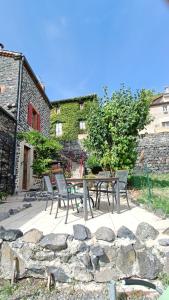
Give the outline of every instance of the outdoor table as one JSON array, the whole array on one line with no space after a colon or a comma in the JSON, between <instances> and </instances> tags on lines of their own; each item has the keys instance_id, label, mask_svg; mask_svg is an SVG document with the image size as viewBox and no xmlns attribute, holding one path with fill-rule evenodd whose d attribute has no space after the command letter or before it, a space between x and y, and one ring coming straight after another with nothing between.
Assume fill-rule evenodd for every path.
<instances>
[{"instance_id":1,"label":"outdoor table","mask_svg":"<svg viewBox=\"0 0 169 300\"><path fill-rule=\"evenodd\" d=\"M88 219L87 199L88 195L87 184L87 182L91 181L104 182L111 182L113 187L114 183L116 183L116 202L117 212L119 215L120 211L120 199L119 182L119 178L115 177L109 177L107 178L73 178L66 178L67 182L75 182L79 183L81 182L83 183L83 187L84 203L84 220L87 221Z\"/></svg>"}]
</instances>

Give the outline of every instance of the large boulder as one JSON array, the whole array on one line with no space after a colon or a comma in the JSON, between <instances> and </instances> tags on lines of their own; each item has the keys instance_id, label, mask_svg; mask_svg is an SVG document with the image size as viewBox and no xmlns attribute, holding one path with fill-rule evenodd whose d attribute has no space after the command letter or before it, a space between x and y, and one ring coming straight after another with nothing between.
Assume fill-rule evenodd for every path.
<instances>
[{"instance_id":1,"label":"large boulder","mask_svg":"<svg viewBox=\"0 0 169 300\"><path fill-rule=\"evenodd\" d=\"M97 230L95 234L97 240L102 240L104 241L111 242L115 240L115 234L111 228L105 227L101 227L98 229Z\"/></svg>"},{"instance_id":2,"label":"large boulder","mask_svg":"<svg viewBox=\"0 0 169 300\"><path fill-rule=\"evenodd\" d=\"M136 233L137 238L141 240L141 241L145 241L150 239L152 240L156 239L157 235L158 237L159 232L151 225L145 222L143 222L139 224L137 228Z\"/></svg>"},{"instance_id":3,"label":"large boulder","mask_svg":"<svg viewBox=\"0 0 169 300\"><path fill-rule=\"evenodd\" d=\"M85 240L91 238L91 233L89 229L85 226L80 224L75 224L77 225L73 225L73 227L74 239L79 240Z\"/></svg>"},{"instance_id":4,"label":"large boulder","mask_svg":"<svg viewBox=\"0 0 169 300\"><path fill-rule=\"evenodd\" d=\"M65 283L69 281L69 277L68 276L65 272L61 267L48 267L47 270L47 274L52 274L54 278L55 281L58 282Z\"/></svg>"},{"instance_id":5,"label":"large boulder","mask_svg":"<svg viewBox=\"0 0 169 300\"><path fill-rule=\"evenodd\" d=\"M67 248L67 241L68 235L66 234L56 234L53 233L46 235L39 243L41 247L51 250L55 251L59 251Z\"/></svg>"},{"instance_id":6,"label":"large boulder","mask_svg":"<svg viewBox=\"0 0 169 300\"><path fill-rule=\"evenodd\" d=\"M152 250L146 250L145 249L137 251L137 258L139 269L139 271L138 276L142 278L151 279L155 279L162 270L162 265L160 261L155 254L152 253Z\"/></svg>"},{"instance_id":7,"label":"large boulder","mask_svg":"<svg viewBox=\"0 0 169 300\"><path fill-rule=\"evenodd\" d=\"M39 242L42 238L43 236L43 232L40 231L36 229L32 229L30 230L24 234L22 239L24 239L22 240L28 243L35 243Z\"/></svg>"},{"instance_id":8,"label":"large boulder","mask_svg":"<svg viewBox=\"0 0 169 300\"><path fill-rule=\"evenodd\" d=\"M90 248L90 253L95 256L97 257L101 257L100 256L104 255L104 251L102 247L98 244L94 244L96 245L91 245Z\"/></svg>"},{"instance_id":9,"label":"large boulder","mask_svg":"<svg viewBox=\"0 0 169 300\"><path fill-rule=\"evenodd\" d=\"M130 244L126 246L121 246L118 251L116 263L117 268L127 277L127 276L131 276L134 274L132 274L135 262L136 262L136 255L135 251L133 247L134 246Z\"/></svg>"},{"instance_id":10,"label":"large boulder","mask_svg":"<svg viewBox=\"0 0 169 300\"><path fill-rule=\"evenodd\" d=\"M136 238L135 234L128 228L124 226L122 226L118 229L117 233L117 237L120 238L127 238L131 240L135 240Z\"/></svg>"},{"instance_id":11,"label":"large boulder","mask_svg":"<svg viewBox=\"0 0 169 300\"><path fill-rule=\"evenodd\" d=\"M106 268L102 268L100 271L96 271L94 278L95 281L100 283L109 282L112 280L117 280L118 278L118 271L115 269L108 267L104 267Z\"/></svg>"}]
</instances>

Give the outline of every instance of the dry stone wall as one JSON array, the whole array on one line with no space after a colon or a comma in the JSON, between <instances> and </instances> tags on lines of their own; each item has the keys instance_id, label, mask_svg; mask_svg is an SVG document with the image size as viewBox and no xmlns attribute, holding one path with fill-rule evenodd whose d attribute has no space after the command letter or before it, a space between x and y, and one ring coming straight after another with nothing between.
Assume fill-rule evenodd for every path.
<instances>
[{"instance_id":1,"label":"dry stone wall","mask_svg":"<svg viewBox=\"0 0 169 300\"><path fill-rule=\"evenodd\" d=\"M50 274L54 278L55 282L70 283L75 281L86 282L94 281L100 283L130 277L137 277L151 280L157 278L160 272L168 272L169 268L169 240L165 232L165 238L159 239L159 232L149 224L145 223L140 223L135 234L124 226L119 229L116 236L111 228L100 227L93 235L88 228L80 224L74 225L74 231L73 235L51 233L44 236L39 230L33 229L24 234L19 230L6 230L1 226L0 231L1 256L0 271L0 277L10 279L15 272L17 278L31 277L40 278L47 278Z\"/></svg>"},{"instance_id":2,"label":"dry stone wall","mask_svg":"<svg viewBox=\"0 0 169 300\"><path fill-rule=\"evenodd\" d=\"M138 158L137 162L136 167L141 169L143 165L143 164L147 166L150 171L156 173L165 173L169 172L169 134L167 131L166 133L162 133L150 134L146 135L142 138L140 138L138 148ZM139 162L139 161L141 157L141 162Z\"/></svg>"}]
</instances>

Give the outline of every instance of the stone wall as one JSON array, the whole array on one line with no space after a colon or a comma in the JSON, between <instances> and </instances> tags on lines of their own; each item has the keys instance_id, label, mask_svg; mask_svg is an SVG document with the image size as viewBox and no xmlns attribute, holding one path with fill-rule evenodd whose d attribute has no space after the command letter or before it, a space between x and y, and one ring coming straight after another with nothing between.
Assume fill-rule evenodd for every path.
<instances>
[{"instance_id":1,"label":"stone wall","mask_svg":"<svg viewBox=\"0 0 169 300\"><path fill-rule=\"evenodd\" d=\"M0 85L3 86L3 90L1 94L0 92L0 106L7 108L7 104L13 104L15 105L17 101L18 79L19 67L19 60L16 60L13 58L6 57L0 56Z\"/></svg>"},{"instance_id":2,"label":"stone wall","mask_svg":"<svg viewBox=\"0 0 169 300\"><path fill-rule=\"evenodd\" d=\"M161 133L151 134L145 135L142 139L141 137L139 141L138 152L138 158L136 166L138 168L142 168L143 164L146 165L151 172L160 173L165 173L169 172L169 133L167 132L165 133Z\"/></svg>"},{"instance_id":3,"label":"stone wall","mask_svg":"<svg viewBox=\"0 0 169 300\"><path fill-rule=\"evenodd\" d=\"M11 116L5 112L1 107L0 110L0 191L5 191L9 193L13 193L14 183L14 159L15 139L15 133L16 125L15 121L12 116Z\"/></svg>"},{"instance_id":4,"label":"stone wall","mask_svg":"<svg viewBox=\"0 0 169 300\"><path fill-rule=\"evenodd\" d=\"M28 112L28 106L30 102L34 105L40 115L41 133L47 136L49 135L50 125L50 109L48 104L45 99L40 92L35 83L31 77L25 66L23 66L22 77L21 94L21 98L19 114L19 119L17 131L19 132L22 131L28 131L31 129L28 124L27 120ZM24 143L17 142L17 146L16 167L16 191L20 190L22 189L22 185L21 181L23 169L23 151ZM32 169L30 169L31 174L30 175L30 183L29 187L31 187L33 183L33 177ZM31 156L33 156L33 151L31 146L30 149ZM32 162L32 158L30 158L31 163Z\"/></svg>"},{"instance_id":5,"label":"stone wall","mask_svg":"<svg viewBox=\"0 0 169 300\"><path fill-rule=\"evenodd\" d=\"M40 278L46 278L51 274L54 278L56 282L66 282L70 283L75 281L86 282L94 281L100 283L130 277L137 277L152 280L158 277L160 272L164 272L169 274L169 238L159 239L159 232L150 225L146 223L139 223L135 234L127 228L123 226L119 229L116 237L111 228L101 227L92 235L88 228L79 224L73 225L73 235L51 233L45 236L40 231L33 229L24 234L19 230L5 230L2 226L0 229L1 248L0 273L0 278L10 279L15 272L17 278L31 277ZM169 228L162 234L169 235Z\"/></svg>"}]
</instances>

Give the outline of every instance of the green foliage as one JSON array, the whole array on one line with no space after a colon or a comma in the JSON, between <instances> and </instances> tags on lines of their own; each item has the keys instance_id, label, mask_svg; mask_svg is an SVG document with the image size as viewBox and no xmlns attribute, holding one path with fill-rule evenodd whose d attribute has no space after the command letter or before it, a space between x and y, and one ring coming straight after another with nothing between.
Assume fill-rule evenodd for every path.
<instances>
[{"instance_id":1,"label":"green foliage","mask_svg":"<svg viewBox=\"0 0 169 300\"><path fill-rule=\"evenodd\" d=\"M130 169L134 166L137 156L137 150L136 152L138 134L140 130L144 129L145 125L150 122L149 111L149 107L151 100L152 94L150 91L142 90L133 95L130 89L126 89L124 86L118 91L114 92L110 98L107 93L106 88L104 98L100 102L95 104L95 108L91 110L88 119L88 137L85 144L89 152L97 157L103 166L109 169Z\"/></svg>"},{"instance_id":2,"label":"green foliage","mask_svg":"<svg viewBox=\"0 0 169 300\"><path fill-rule=\"evenodd\" d=\"M56 122L61 122L63 127L63 135L58 138L62 141L70 141L77 140L78 138L78 134L83 133L85 133L85 130L80 130L79 125L79 121L82 120L86 120L87 117L89 113L89 111L92 105L92 101L90 99L86 101L85 100L83 105L83 109L80 110L80 106L79 101L69 101L61 102L60 105L60 110L61 108L60 114L56 114L56 107L54 107L51 111L51 135L55 137L55 134Z\"/></svg>"},{"instance_id":3,"label":"green foliage","mask_svg":"<svg viewBox=\"0 0 169 300\"><path fill-rule=\"evenodd\" d=\"M4 201L8 195L8 193L4 192L0 192L0 202Z\"/></svg>"},{"instance_id":4,"label":"green foliage","mask_svg":"<svg viewBox=\"0 0 169 300\"><path fill-rule=\"evenodd\" d=\"M92 156L89 156L86 162L87 167L91 169L93 174L95 173L99 173L97 172L101 171L102 168L99 161L95 155L90 155Z\"/></svg>"},{"instance_id":5,"label":"green foliage","mask_svg":"<svg viewBox=\"0 0 169 300\"><path fill-rule=\"evenodd\" d=\"M169 275L166 273L160 273L158 278L162 283L165 288L167 288L169 285Z\"/></svg>"},{"instance_id":6,"label":"green foliage","mask_svg":"<svg viewBox=\"0 0 169 300\"><path fill-rule=\"evenodd\" d=\"M30 131L28 132L22 132L18 133L18 139L23 140L27 141L26 142L34 147L35 154L33 163L32 167L35 174L40 175L48 171L50 163L51 163L53 159L57 159L59 152L62 148L61 144L55 139L51 138L48 138L42 135L40 132L36 131Z\"/></svg>"},{"instance_id":7,"label":"green foliage","mask_svg":"<svg viewBox=\"0 0 169 300\"><path fill-rule=\"evenodd\" d=\"M15 290L17 290L18 286L16 285L12 285L8 282L6 282L3 287L0 288L0 299L4 300L8 300L10 296L12 296Z\"/></svg>"}]
</instances>

